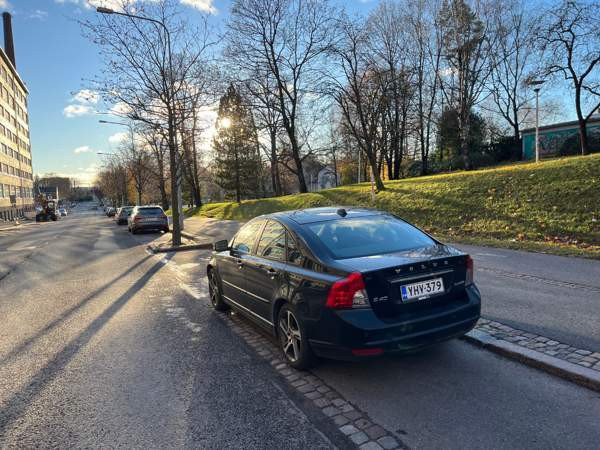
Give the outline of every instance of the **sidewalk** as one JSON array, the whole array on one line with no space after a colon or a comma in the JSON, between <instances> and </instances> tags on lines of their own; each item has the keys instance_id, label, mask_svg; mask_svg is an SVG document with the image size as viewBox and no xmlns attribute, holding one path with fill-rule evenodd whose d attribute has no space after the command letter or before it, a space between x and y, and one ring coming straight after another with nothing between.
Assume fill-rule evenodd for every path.
<instances>
[{"instance_id":1,"label":"sidewalk","mask_svg":"<svg viewBox=\"0 0 600 450\"><path fill-rule=\"evenodd\" d=\"M241 226L242 222L209 218L193 217L191 218L186 218L184 222L184 230L182 234L190 239L195 239L202 242L213 242L226 239L229 241Z\"/></svg>"}]
</instances>

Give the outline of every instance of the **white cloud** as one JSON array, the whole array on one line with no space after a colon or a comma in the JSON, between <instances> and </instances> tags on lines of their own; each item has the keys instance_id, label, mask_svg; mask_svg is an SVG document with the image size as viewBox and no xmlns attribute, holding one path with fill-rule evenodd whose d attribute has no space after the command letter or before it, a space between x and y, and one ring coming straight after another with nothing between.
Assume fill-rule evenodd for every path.
<instances>
[{"instance_id":1,"label":"white cloud","mask_svg":"<svg viewBox=\"0 0 600 450\"><path fill-rule=\"evenodd\" d=\"M213 0L180 0L180 4L186 5L199 10L205 12L212 14L215 14L219 11L215 8L213 4Z\"/></svg>"},{"instance_id":2,"label":"white cloud","mask_svg":"<svg viewBox=\"0 0 600 450\"><path fill-rule=\"evenodd\" d=\"M61 4L69 3L90 9L100 6L107 7L116 10L123 10L123 0L54 0L55 2ZM214 0L178 0L183 5L188 6L210 14L215 14L219 11L213 6ZM0 0L0 3L5 1L7 0ZM154 0L145 0L149 2Z\"/></svg>"},{"instance_id":3,"label":"white cloud","mask_svg":"<svg viewBox=\"0 0 600 450\"><path fill-rule=\"evenodd\" d=\"M72 151L76 154L87 153L89 153L94 151L91 147L87 146L81 146L76 148Z\"/></svg>"},{"instance_id":4,"label":"white cloud","mask_svg":"<svg viewBox=\"0 0 600 450\"><path fill-rule=\"evenodd\" d=\"M129 133L125 132L117 132L109 137L108 140L110 144L117 145L127 140L129 135Z\"/></svg>"},{"instance_id":5,"label":"white cloud","mask_svg":"<svg viewBox=\"0 0 600 450\"><path fill-rule=\"evenodd\" d=\"M63 115L69 118L77 117L87 115L94 113L94 111L92 107L86 105L76 104L72 104L66 106L63 110Z\"/></svg>"},{"instance_id":6,"label":"white cloud","mask_svg":"<svg viewBox=\"0 0 600 450\"><path fill-rule=\"evenodd\" d=\"M48 14L47 12L39 9L37 9L30 13L29 13L27 17L31 19L44 20L47 18Z\"/></svg>"},{"instance_id":7,"label":"white cloud","mask_svg":"<svg viewBox=\"0 0 600 450\"><path fill-rule=\"evenodd\" d=\"M74 95L72 101L83 103L89 103L94 104L98 103L100 97L98 92L92 90L86 89L82 89Z\"/></svg>"},{"instance_id":8,"label":"white cloud","mask_svg":"<svg viewBox=\"0 0 600 450\"><path fill-rule=\"evenodd\" d=\"M0 0L0 8L7 9L11 8L13 6L6 0Z\"/></svg>"}]
</instances>

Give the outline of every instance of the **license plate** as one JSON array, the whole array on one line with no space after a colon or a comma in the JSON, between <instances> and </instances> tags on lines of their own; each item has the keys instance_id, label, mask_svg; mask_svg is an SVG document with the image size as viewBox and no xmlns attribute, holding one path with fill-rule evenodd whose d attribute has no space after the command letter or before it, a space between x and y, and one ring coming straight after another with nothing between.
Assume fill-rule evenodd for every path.
<instances>
[{"instance_id":1,"label":"license plate","mask_svg":"<svg viewBox=\"0 0 600 450\"><path fill-rule=\"evenodd\" d=\"M429 296L444 292L443 278L437 278L429 280L400 286L402 300L410 300L415 298L422 299L429 297Z\"/></svg>"}]
</instances>

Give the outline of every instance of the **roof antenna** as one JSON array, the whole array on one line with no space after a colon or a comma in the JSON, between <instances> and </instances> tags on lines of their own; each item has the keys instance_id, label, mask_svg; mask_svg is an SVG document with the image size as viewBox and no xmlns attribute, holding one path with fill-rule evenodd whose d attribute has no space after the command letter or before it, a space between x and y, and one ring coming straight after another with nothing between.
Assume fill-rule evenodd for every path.
<instances>
[{"instance_id":1,"label":"roof antenna","mask_svg":"<svg viewBox=\"0 0 600 450\"><path fill-rule=\"evenodd\" d=\"M347 213L345 209L343 208L341 208L336 211L336 212L339 216L343 217L347 216Z\"/></svg>"}]
</instances>

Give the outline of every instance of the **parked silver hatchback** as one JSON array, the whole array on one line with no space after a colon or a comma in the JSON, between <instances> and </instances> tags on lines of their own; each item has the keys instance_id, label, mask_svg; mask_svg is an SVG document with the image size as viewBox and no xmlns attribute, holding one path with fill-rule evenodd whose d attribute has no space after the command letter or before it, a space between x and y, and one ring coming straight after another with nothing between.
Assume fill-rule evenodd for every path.
<instances>
[{"instance_id":1,"label":"parked silver hatchback","mask_svg":"<svg viewBox=\"0 0 600 450\"><path fill-rule=\"evenodd\" d=\"M144 230L157 230L167 232L169 232L168 218L163 210L160 206L136 206L128 218L128 228L131 233L135 234L139 231Z\"/></svg>"}]
</instances>

